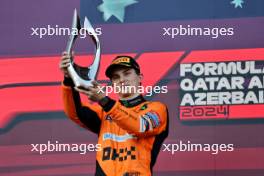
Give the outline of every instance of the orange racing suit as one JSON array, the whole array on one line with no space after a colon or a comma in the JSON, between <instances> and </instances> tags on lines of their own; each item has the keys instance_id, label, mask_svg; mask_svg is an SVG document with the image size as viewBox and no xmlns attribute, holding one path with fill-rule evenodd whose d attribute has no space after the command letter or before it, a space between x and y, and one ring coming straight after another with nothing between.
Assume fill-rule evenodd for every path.
<instances>
[{"instance_id":1,"label":"orange racing suit","mask_svg":"<svg viewBox=\"0 0 264 176\"><path fill-rule=\"evenodd\" d=\"M86 128L93 132L98 134L98 144L101 144L101 150L96 153L96 176L150 176L158 154L160 150L162 143L168 135L168 114L166 106L159 102L154 102L146 101L141 95L131 100L123 101L116 101L109 98L106 105L89 104L82 104L79 93L73 89L73 83L70 78L65 78L62 87L64 109L67 116L73 121L82 127Z\"/></svg>"}]
</instances>

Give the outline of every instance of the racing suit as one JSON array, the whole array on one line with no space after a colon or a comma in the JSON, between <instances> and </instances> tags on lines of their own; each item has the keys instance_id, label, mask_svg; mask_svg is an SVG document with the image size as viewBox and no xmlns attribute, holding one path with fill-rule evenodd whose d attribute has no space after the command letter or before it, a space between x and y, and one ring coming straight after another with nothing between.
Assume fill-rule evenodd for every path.
<instances>
[{"instance_id":1,"label":"racing suit","mask_svg":"<svg viewBox=\"0 0 264 176\"><path fill-rule=\"evenodd\" d=\"M158 154L160 150L162 143L168 135L168 114L166 106L159 102L151 102L144 99L142 95L130 100L122 101L121 100L117 101L108 98L109 100L106 105L89 104L82 104L79 93L74 90L72 80L68 78L65 78L62 87L64 109L67 116L73 121L82 127L86 128L95 133L98 134L98 144L101 144L101 150L97 151L96 156L96 176L150 176Z\"/></svg>"}]
</instances>

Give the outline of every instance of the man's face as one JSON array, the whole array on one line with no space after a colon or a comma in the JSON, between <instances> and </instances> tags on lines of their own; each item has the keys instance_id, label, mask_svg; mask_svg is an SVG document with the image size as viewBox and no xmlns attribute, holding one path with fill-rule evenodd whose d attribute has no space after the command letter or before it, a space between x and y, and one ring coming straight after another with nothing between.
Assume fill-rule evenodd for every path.
<instances>
[{"instance_id":1,"label":"man's face","mask_svg":"<svg viewBox=\"0 0 264 176\"><path fill-rule=\"evenodd\" d=\"M114 69L112 73L111 81L113 85L118 87L125 88L126 86L131 88L132 91L128 91L122 92L119 93L120 98L128 98L138 93L134 90L137 90L141 83L142 76L136 73L136 71L132 68L123 67L119 67L115 69Z\"/></svg>"}]
</instances>

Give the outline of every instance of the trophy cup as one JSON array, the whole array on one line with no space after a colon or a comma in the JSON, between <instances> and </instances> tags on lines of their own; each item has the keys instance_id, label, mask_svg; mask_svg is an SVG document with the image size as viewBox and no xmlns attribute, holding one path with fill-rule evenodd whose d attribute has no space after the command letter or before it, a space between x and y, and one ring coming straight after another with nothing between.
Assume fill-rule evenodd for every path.
<instances>
[{"instance_id":1,"label":"trophy cup","mask_svg":"<svg viewBox=\"0 0 264 176\"><path fill-rule=\"evenodd\" d=\"M80 33L81 28L80 19L77 13L77 11L75 8L74 12L72 24L72 28L71 30L77 29L79 31L77 32L71 32L71 34L67 43L66 51L71 57L71 62L69 67L67 68L69 75L72 79L76 87L83 88L85 88L93 85L90 83L95 79L99 68L100 62L100 58L101 52L100 43L96 33L94 29L89 21L87 17L85 17L84 22L83 29L81 30L85 30L88 34L89 36L92 40L95 45L95 54L94 59L92 65L85 67L80 66L75 63L73 58L71 55L74 44Z\"/></svg>"}]
</instances>

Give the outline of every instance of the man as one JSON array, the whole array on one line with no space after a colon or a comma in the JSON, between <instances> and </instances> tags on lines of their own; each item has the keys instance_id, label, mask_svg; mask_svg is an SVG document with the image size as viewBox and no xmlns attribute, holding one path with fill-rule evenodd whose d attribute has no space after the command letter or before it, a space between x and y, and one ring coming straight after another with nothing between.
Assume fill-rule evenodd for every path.
<instances>
[{"instance_id":1,"label":"man","mask_svg":"<svg viewBox=\"0 0 264 176\"><path fill-rule=\"evenodd\" d=\"M60 67L64 74L64 79L62 87L65 114L72 120L79 125L90 130L98 135L98 142L101 146L101 150L96 153L96 176L150 176L158 154L160 150L162 143L168 135L168 114L166 106L159 102L154 102L146 101L141 94L137 93L138 88L141 84L142 76L138 63L130 56L117 56L106 70L106 75L111 81L112 85L122 88L130 86L135 87L134 91L122 91L118 93L119 101L116 101L105 95L101 90L98 83L93 82L93 85L85 90L84 89L74 88L73 82L70 78L67 71L70 61L69 55L64 52L60 63ZM91 100L99 104L83 104L80 99L79 92L86 95Z\"/></svg>"}]
</instances>

